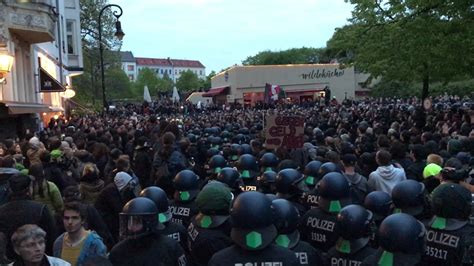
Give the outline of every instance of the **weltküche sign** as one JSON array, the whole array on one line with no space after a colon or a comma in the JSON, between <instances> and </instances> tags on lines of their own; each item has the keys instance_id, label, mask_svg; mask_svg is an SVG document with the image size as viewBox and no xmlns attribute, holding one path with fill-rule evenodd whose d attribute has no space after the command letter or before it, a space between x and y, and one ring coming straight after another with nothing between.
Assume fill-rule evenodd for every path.
<instances>
[{"instance_id":1,"label":"weltk\u00fcche sign","mask_svg":"<svg viewBox=\"0 0 474 266\"><path fill-rule=\"evenodd\" d=\"M344 75L344 69L342 69L334 68L334 70L318 69L314 69L309 72L303 73L299 75L301 78L306 80L309 79L325 79L329 78L340 77Z\"/></svg>"}]
</instances>

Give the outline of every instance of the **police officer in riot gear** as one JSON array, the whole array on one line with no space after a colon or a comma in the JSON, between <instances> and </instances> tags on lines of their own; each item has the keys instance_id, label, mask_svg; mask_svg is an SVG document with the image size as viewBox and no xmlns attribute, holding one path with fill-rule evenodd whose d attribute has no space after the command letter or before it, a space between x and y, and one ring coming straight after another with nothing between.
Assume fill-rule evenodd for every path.
<instances>
[{"instance_id":1,"label":"police officer in riot gear","mask_svg":"<svg viewBox=\"0 0 474 266\"><path fill-rule=\"evenodd\" d=\"M431 208L427 192L423 183L413 180L404 180L393 187L392 192L392 200L394 204L395 208L394 212L396 213L401 212L409 214L413 216L419 220L426 225L430 221L432 217Z\"/></svg>"},{"instance_id":2,"label":"police officer in riot gear","mask_svg":"<svg viewBox=\"0 0 474 266\"><path fill-rule=\"evenodd\" d=\"M383 191L373 191L367 195L364 201L364 207L368 210L372 212L373 216L373 229L371 233L370 240L370 245L374 248L378 248L379 246L376 232L378 227L383 220L388 216L393 213L393 203L390 195Z\"/></svg>"},{"instance_id":3,"label":"police officer in riot gear","mask_svg":"<svg viewBox=\"0 0 474 266\"><path fill-rule=\"evenodd\" d=\"M278 174L273 171L266 171L257 178L258 184L258 190L263 193L266 194L272 194L276 193L276 181L277 175Z\"/></svg>"},{"instance_id":4,"label":"police officer in riot gear","mask_svg":"<svg viewBox=\"0 0 474 266\"><path fill-rule=\"evenodd\" d=\"M426 250L422 259L422 265L473 265L474 261L474 226L468 223L471 211L472 199L471 193L465 188L457 184L451 183L447 183L439 186L432 192L432 204L434 217L427 226L427 237Z\"/></svg>"},{"instance_id":5,"label":"police officer in riot gear","mask_svg":"<svg viewBox=\"0 0 474 266\"><path fill-rule=\"evenodd\" d=\"M289 200L296 207L298 211L301 215L306 212L306 208L301 204L302 198L303 193L308 191L308 187L306 185L304 181L304 176L297 170L291 168L287 168L282 170L277 174L275 186L276 186L277 197Z\"/></svg>"},{"instance_id":6,"label":"police officer in riot gear","mask_svg":"<svg viewBox=\"0 0 474 266\"><path fill-rule=\"evenodd\" d=\"M122 265L126 266L133 265L139 266L166 265L187 265L187 261L182 248L176 241L172 239L157 233L158 223L158 210L153 201L147 198L138 197L129 201L123 208L122 213L120 213L120 232L122 241L113 247L110 253L109 258L113 265Z\"/></svg>"},{"instance_id":7,"label":"police officer in riot gear","mask_svg":"<svg viewBox=\"0 0 474 266\"><path fill-rule=\"evenodd\" d=\"M412 216L404 213L399 213L393 214L383 220L378 230L378 234L380 247L374 254L368 257L363 261L362 265L376 265L393 266L397 265L408 266L419 265L422 255L425 251L425 241L426 233L424 225Z\"/></svg>"},{"instance_id":8,"label":"police officer in riot gear","mask_svg":"<svg viewBox=\"0 0 474 266\"><path fill-rule=\"evenodd\" d=\"M317 188L320 195L318 207L308 210L301 219L299 225L299 229L302 235L302 239L308 242L314 247L324 252L326 252L337 242L338 236L336 229L336 221L337 215L342 208L350 204L349 191L350 191L349 184L346 179L341 173L332 172L325 175L318 184Z\"/></svg>"},{"instance_id":9,"label":"police officer in riot gear","mask_svg":"<svg viewBox=\"0 0 474 266\"><path fill-rule=\"evenodd\" d=\"M319 171L319 170L322 164L320 161L315 160L310 162L305 166L304 172L305 178L305 182L310 189L313 189L319 181L322 176L320 176Z\"/></svg>"},{"instance_id":10,"label":"police officer in riot gear","mask_svg":"<svg viewBox=\"0 0 474 266\"><path fill-rule=\"evenodd\" d=\"M172 215L172 221L183 225L186 229L189 224L190 220L197 212L197 208L194 201L199 191L199 178L193 171L189 170L182 170L177 174L173 180L173 185L175 189L174 199L170 201L169 207L171 211Z\"/></svg>"},{"instance_id":11,"label":"police officer in riot gear","mask_svg":"<svg viewBox=\"0 0 474 266\"><path fill-rule=\"evenodd\" d=\"M239 157L239 159L237 162L237 168L239 172L243 182L242 191L257 191L258 187L258 184L256 179L258 175L258 168L257 164L256 159L253 155L249 154L244 154Z\"/></svg>"},{"instance_id":12,"label":"police officer in riot gear","mask_svg":"<svg viewBox=\"0 0 474 266\"><path fill-rule=\"evenodd\" d=\"M264 172L271 171L276 171L279 161L277 157L274 153L270 152L266 152L268 153L263 154L259 161L260 163L260 172L261 176Z\"/></svg>"},{"instance_id":13,"label":"police officer in riot gear","mask_svg":"<svg viewBox=\"0 0 474 266\"><path fill-rule=\"evenodd\" d=\"M213 254L223 249L232 245L232 241L230 237L231 226L229 213L231 204L233 197L227 186L217 181L211 181L206 185L198 195L196 199L196 203L199 213L191 219L191 222L188 228L188 244L190 256L195 265L207 265Z\"/></svg>"},{"instance_id":14,"label":"police officer in riot gear","mask_svg":"<svg viewBox=\"0 0 474 266\"><path fill-rule=\"evenodd\" d=\"M171 238L176 240L183 248L185 250L187 249L186 245L186 241L187 233L186 228L182 225L171 221L172 217L171 211L169 209L169 201L167 197L166 192L160 188L155 186L151 186L142 190L138 196L148 198L154 202L157 207L158 211L158 215L159 227L164 226L160 230L160 234L165 235Z\"/></svg>"},{"instance_id":15,"label":"police officer in riot gear","mask_svg":"<svg viewBox=\"0 0 474 266\"><path fill-rule=\"evenodd\" d=\"M207 169L208 167L206 180L203 185L209 181L210 180L215 180L217 176L223 168L227 166L227 163L223 155L218 154L211 157L208 162Z\"/></svg>"},{"instance_id":16,"label":"police officer in riot gear","mask_svg":"<svg viewBox=\"0 0 474 266\"><path fill-rule=\"evenodd\" d=\"M299 265L295 253L290 250L271 244L277 235L277 230L273 224L274 218L274 214L271 200L262 193L255 191L241 193L234 202L231 211L231 222L232 224L231 237L234 243L231 247L226 248L214 254L208 265L213 266L224 265Z\"/></svg>"},{"instance_id":17,"label":"police officer in riot gear","mask_svg":"<svg viewBox=\"0 0 474 266\"><path fill-rule=\"evenodd\" d=\"M235 168L228 167L224 167L221 171L217 176L216 180L228 186L231 192L233 193L234 197L237 197L242 191L241 189L243 185L243 183L239 173Z\"/></svg>"},{"instance_id":18,"label":"police officer in riot gear","mask_svg":"<svg viewBox=\"0 0 474 266\"><path fill-rule=\"evenodd\" d=\"M372 213L359 205L350 205L345 207L344 207L338 215L336 224L340 236L336 243L336 245L328 251L327 258L328 262L325 264L332 265L360 265L365 258L376 251L369 244L369 238L373 229Z\"/></svg>"},{"instance_id":19,"label":"police officer in riot gear","mask_svg":"<svg viewBox=\"0 0 474 266\"><path fill-rule=\"evenodd\" d=\"M308 243L300 240L300 234L297 228L299 217L298 211L293 205L292 203L284 199L276 199L272 201L272 205L275 211L275 221L274 223L278 231L278 235L275 239L275 244L284 248L288 248L294 252L299 261L300 265L322 265L322 255Z\"/></svg>"}]
</instances>

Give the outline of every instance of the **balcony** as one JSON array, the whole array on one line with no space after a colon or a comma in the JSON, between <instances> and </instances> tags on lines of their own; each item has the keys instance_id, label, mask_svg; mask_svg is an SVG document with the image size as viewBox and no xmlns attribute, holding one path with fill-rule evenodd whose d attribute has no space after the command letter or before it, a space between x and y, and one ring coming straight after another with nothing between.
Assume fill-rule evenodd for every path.
<instances>
[{"instance_id":1,"label":"balcony","mask_svg":"<svg viewBox=\"0 0 474 266\"><path fill-rule=\"evenodd\" d=\"M46 42L54 41L55 37L55 30L56 16L52 2L52 0L33 0L27 1L3 0L1 5L0 14L0 26L2 26L21 39L32 44Z\"/></svg>"}]
</instances>

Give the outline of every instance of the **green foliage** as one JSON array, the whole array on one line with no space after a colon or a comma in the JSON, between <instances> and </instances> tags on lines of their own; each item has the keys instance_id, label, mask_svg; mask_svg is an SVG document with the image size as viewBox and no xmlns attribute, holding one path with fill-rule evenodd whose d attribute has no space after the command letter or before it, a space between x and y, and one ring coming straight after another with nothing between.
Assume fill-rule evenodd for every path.
<instances>
[{"instance_id":1,"label":"green foliage","mask_svg":"<svg viewBox=\"0 0 474 266\"><path fill-rule=\"evenodd\" d=\"M321 63L328 63L330 60L327 53L325 48L308 48L305 47L301 48L295 48L282 51L266 51L260 52L256 55L247 57L242 63L244 65L267 65L290 64L298 64Z\"/></svg>"},{"instance_id":2,"label":"green foliage","mask_svg":"<svg viewBox=\"0 0 474 266\"><path fill-rule=\"evenodd\" d=\"M200 79L200 83L199 88L202 89L206 90L211 88L211 80L216 74L216 72L215 71L211 71L206 77L206 79Z\"/></svg>"},{"instance_id":3,"label":"green foliage","mask_svg":"<svg viewBox=\"0 0 474 266\"><path fill-rule=\"evenodd\" d=\"M173 88L173 80L169 77L167 73L165 71L162 78L158 78L157 91L163 93L163 92L170 93L172 92Z\"/></svg>"},{"instance_id":4,"label":"green foliage","mask_svg":"<svg viewBox=\"0 0 474 266\"><path fill-rule=\"evenodd\" d=\"M474 17L471 4L467 0L457 1L443 1L439 0L431 1L420 0L406 1L383 1L351 0L350 3L355 6L350 20L351 24L337 29L332 38L327 42L329 53L338 55L340 61L346 64L355 64L360 69L375 76L382 76L388 80L398 80L404 82L423 82L423 96L427 96L429 84L435 81L447 82L460 77L474 77L474 71L472 67L474 63Z\"/></svg>"},{"instance_id":5,"label":"green foliage","mask_svg":"<svg viewBox=\"0 0 474 266\"><path fill-rule=\"evenodd\" d=\"M176 86L179 91L182 92L190 92L199 89L201 82L199 78L194 72L190 70L185 70L187 71L184 71L176 82Z\"/></svg>"},{"instance_id":6,"label":"green foliage","mask_svg":"<svg viewBox=\"0 0 474 266\"><path fill-rule=\"evenodd\" d=\"M99 18L100 10L108 4L108 0L80 0L81 10L80 16L81 26L81 37L83 42L83 46L90 48L96 48L99 46L98 39ZM113 11L118 11L118 9L114 7L108 7L103 13L101 18L102 30L102 42L105 48L114 49L121 46L121 41L117 40L114 36L116 30L115 25L116 18L113 15Z\"/></svg>"},{"instance_id":7,"label":"green foliage","mask_svg":"<svg viewBox=\"0 0 474 266\"><path fill-rule=\"evenodd\" d=\"M106 72L106 77L105 81L106 89L106 96L108 101L123 99L133 98L137 96L133 93L129 78L124 71L120 68L109 68Z\"/></svg>"},{"instance_id":8,"label":"green foliage","mask_svg":"<svg viewBox=\"0 0 474 266\"><path fill-rule=\"evenodd\" d=\"M412 82L389 80L384 78L372 88L371 92L371 96L376 97L397 97L408 98L414 96L420 97L421 95L422 83L420 82L416 83ZM474 79L469 80L464 80L451 82L447 83L438 82L431 84L431 95L434 96L448 94L448 95L469 96L474 92Z\"/></svg>"}]
</instances>

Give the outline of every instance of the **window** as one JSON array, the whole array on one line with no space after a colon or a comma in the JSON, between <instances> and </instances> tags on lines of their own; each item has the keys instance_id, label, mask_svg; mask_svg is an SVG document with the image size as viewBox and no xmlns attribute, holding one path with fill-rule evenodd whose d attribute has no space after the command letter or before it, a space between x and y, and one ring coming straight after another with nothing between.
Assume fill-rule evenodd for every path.
<instances>
[{"instance_id":1,"label":"window","mask_svg":"<svg viewBox=\"0 0 474 266\"><path fill-rule=\"evenodd\" d=\"M169 74L173 73L172 72L171 68L170 70L169 68Z\"/></svg>"},{"instance_id":2,"label":"window","mask_svg":"<svg viewBox=\"0 0 474 266\"><path fill-rule=\"evenodd\" d=\"M72 55L77 53L76 52L75 38L74 29L74 21L70 20L67 20L66 24L67 38L67 53Z\"/></svg>"},{"instance_id":3,"label":"window","mask_svg":"<svg viewBox=\"0 0 474 266\"><path fill-rule=\"evenodd\" d=\"M202 70L200 70L199 73L199 75L202 75Z\"/></svg>"},{"instance_id":4,"label":"window","mask_svg":"<svg viewBox=\"0 0 474 266\"><path fill-rule=\"evenodd\" d=\"M175 70L175 74L178 74L178 70Z\"/></svg>"},{"instance_id":5,"label":"window","mask_svg":"<svg viewBox=\"0 0 474 266\"><path fill-rule=\"evenodd\" d=\"M134 71L134 65L127 65L127 70L130 71Z\"/></svg>"}]
</instances>

